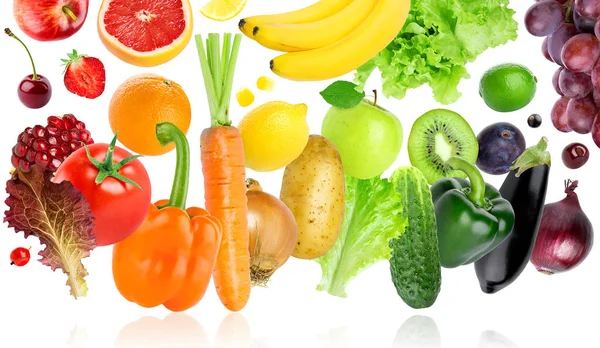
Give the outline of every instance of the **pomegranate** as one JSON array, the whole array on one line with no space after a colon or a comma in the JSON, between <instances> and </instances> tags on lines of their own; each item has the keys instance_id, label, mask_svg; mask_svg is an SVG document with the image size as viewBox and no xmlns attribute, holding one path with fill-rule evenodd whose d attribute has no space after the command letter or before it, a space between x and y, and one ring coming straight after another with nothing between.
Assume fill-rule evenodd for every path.
<instances>
[{"instance_id":1,"label":"pomegranate","mask_svg":"<svg viewBox=\"0 0 600 348\"><path fill-rule=\"evenodd\" d=\"M86 128L85 124L77 119L73 114L66 114L61 117L55 116L48 117L46 126L37 125L27 128L18 136L16 145L13 147L11 161L13 166L20 169L24 172L30 172L32 165L37 165L51 172L55 172L65 159L73 152L83 146L83 144L89 145L94 143L90 133Z\"/></svg>"}]
</instances>

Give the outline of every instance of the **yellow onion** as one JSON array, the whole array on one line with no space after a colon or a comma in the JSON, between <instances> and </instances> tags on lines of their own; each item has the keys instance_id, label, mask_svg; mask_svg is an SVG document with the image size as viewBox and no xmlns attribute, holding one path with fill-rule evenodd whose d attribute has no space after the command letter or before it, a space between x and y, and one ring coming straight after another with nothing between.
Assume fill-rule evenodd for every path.
<instances>
[{"instance_id":1,"label":"yellow onion","mask_svg":"<svg viewBox=\"0 0 600 348\"><path fill-rule=\"evenodd\" d=\"M248 214L248 224L250 236L250 242L249 246L251 279L253 285L265 286L274 272L284 264L290 257L297 241L298 233L296 222L291 210L281 201L273 195L263 192L259 183L249 178L247 182Z\"/></svg>"}]
</instances>

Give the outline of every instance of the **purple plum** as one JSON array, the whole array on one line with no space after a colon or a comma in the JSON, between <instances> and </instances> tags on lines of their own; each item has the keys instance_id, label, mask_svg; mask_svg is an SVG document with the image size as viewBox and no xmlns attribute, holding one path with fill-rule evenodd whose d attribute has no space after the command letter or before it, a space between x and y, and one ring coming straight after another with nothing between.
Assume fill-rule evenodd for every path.
<instances>
[{"instance_id":1,"label":"purple plum","mask_svg":"<svg viewBox=\"0 0 600 348\"><path fill-rule=\"evenodd\" d=\"M505 122L500 122L489 125L478 134L479 152L476 164L479 169L484 172L489 174L498 175L508 173L513 162L526 148L526 142L524 137L520 130L512 124Z\"/></svg>"}]
</instances>

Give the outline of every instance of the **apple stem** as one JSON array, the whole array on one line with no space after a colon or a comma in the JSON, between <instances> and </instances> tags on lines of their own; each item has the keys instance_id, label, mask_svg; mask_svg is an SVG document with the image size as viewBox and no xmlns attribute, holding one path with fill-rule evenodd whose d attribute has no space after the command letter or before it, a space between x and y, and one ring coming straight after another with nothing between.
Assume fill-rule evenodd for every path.
<instances>
[{"instance_id":1,"label":"apple stem","mask_svg":"<svg viewBox=\"0 0 600 348\"><path fill-rule=\"evenodd\" d=\"M36 70L34 62L31 54L29 50L22 40L20 40L9 28L5 28L5 33L9 36L15 39L22 44L26 51L30 59L32 65L33 71L33 80L37 80L38 79Z\"/></svg>"},{"instance_id":2,"label":"apple stem","mask_svg":"<svg viewBox=\"0 0 600 348\"><path fill-rule=\"evenodd\" d=\"M374 96L374 100L373 105L376 106L377 104L377 90L373 90Z\"/></svg>"},{"instance_id":3,"label":"apple stem","mask_svg":"<svg viewBox=\"0 0 600 348\"><path fill-rule=\"evenodd\" d=\"M73 21L77 21L78 19L76 15L73 12L68 6L63 6L62 9L63 13L67 14Z\"/></svg>"},{"instance_id":4,"label":"apple stem","mask_svg":"<svg viewBox=\"0 0 600 348\"><path fill-rule=\"evenodd\" d=\"M15 265L15 264L12 260L10 264L11 265Z\"/></svg>"}]
</instances>

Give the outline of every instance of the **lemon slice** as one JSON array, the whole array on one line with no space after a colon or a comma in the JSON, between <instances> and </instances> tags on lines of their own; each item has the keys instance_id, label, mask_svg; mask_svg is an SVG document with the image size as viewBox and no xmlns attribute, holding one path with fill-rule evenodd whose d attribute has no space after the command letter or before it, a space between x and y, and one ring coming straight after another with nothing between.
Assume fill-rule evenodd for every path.
<instances>
[{"instance_id":1,"label":"lemon slice","mask_svg":"<svg viewBox=\"0 0 600 348\"><path fill-rule=\"evenodd\" d=\"M247 0L212 0L206 4L200 11L204 16L210 19L217 21L225 21L233 18L241 12L245 6Z\"/></svg>"}]
</instances>

